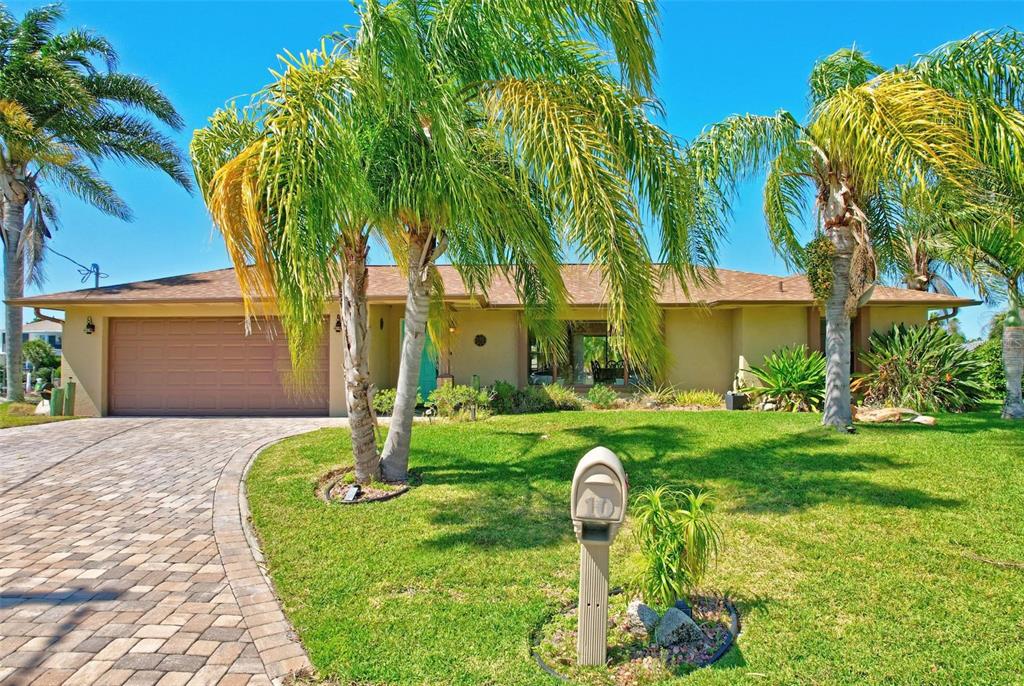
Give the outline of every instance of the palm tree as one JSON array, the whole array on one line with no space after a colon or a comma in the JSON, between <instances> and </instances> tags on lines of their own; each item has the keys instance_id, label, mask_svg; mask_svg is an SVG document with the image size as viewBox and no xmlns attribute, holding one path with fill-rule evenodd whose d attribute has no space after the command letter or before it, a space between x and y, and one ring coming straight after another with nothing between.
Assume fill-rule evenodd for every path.
<instances>
[{"instance_id":1,"label":"palm tree","mask_svg":"<svg viewBox=\"0 0 1024 686\"><path fill-rule=\"evenodd\" d=\"M947 224L945 258L989 300L1006 300L1009 306L1003 331L1003 356L1007 382L1007 395L1003 410L1003 418L1024 419L1024 403L1021 398L1021 377L1024 370L1024 329L1020 323L1024 304L1024 167L1021 163L1024 145L1024 34L1012 29L979 33L947 44L920 58L906 69L931 84L966 102L974 103L976 115L970 121L972 146L985 171L979 180L987 190L979 203L967 198L955 187L944 187L944 202L950 210L944 219Z\"/></svg>"},{"instance_id":2,"label":"palm tree","mask_svg":"<svg viewBox=\"0 0 1024 686\"><path fill-rule=\"evenodd\" d=\"M1024 204L1019 197L1016 202L1004 204L1005 212L1001 217L987 209L956 217L949 233L950 261L966 279L975 285L988 301L1005 301L1009 304L1002 329L1003 362L1006 375L1007 393L1002 413L1004 419L1024 419L1024 403L1021 392L1021 379L1024 372L1024 246Z\"/></svg>"},{"instance_id":3,"label":"palm tree","mask_svg":"<svg viewBox=\"0 0 1024 686\"><path fill-rule=\"evenodd\" d=\"M268 313L265 304L273 302L287 335L294 369L300 382L315 354L324 328L323 301L334 293L339 298L345 345L344 360L346 397L357 483L367 484L379 475L368 361L367 256L370 237L387 226L379 218L367 171L377 119L369 108L380 85L363 79L357 62L340 50L324 47L297 57L284 57L275 81L260 92L249 107L240 110L233 105L215 112L207 127L196 131L190 148L196 177L213 218L224 237L242 289L247 317Z\"/></svg>"},{"instance_id":4,"label":"palm tree","mask_svg":"<svg viewBox=\"0 0 1024 686\"><path fill-rule=\"evenodd\" d=\"M432 290L437 284L433 267L443 254L458 268L471 288L485 290L494 266L508 270L528 308L537 306L538 316L527 316L530 328L557 344L554 313L564 297L558 271L559 245L567 245L601 272L607 294L609 327L624 333L623 347L632 367L657 373L665 357L655 296L662 272L653 265L640 217L651 215L661 236L661 256L683 285L705 276L698 266L713 267L716 240L722 228L721 213L711 204L673 137L651 121L660 108L649 92L654 76L652 39L655 23L654 7L646 2L591 3L568 0L552 3L471 0L464 2L365 4L352 53L376 69L389 88L381 116L392 124L373 173L384 213L401 231L391 236L392 251L409 276L405 326L395 407L382 455L382 474L393 481L406 479L413 413ZM608 40L616 61L596 47L589 39Z\"/></svg>"},{"instance_id":5,"label":"palm tree","mask_svg":"<svg viewBox=\"0 0 1024 686\"><path fill-rule=\"evenodd\" d=\"M974 110L969 104L909 74L887 73L856 49L843 49L816 64L809 79L811 111L804 124L786 110L769 116L735 115L701 133L691 148L706 177L727 197L740 179L765 170L764 209L769 234L777 250L792 265L814 272L818 298L825 302L827 375L823 424L844 430L851 425L850 387L851 321L892 251L891 222L885 216L887 191L914 183L924 184L931 178L948 178L959 184L979 167L972 154L968 125ZM813 197L816 216L814 250L803 249L794 222L803 216L808 196Z\"/></svg>"},{"instance_id":6,"label":"palm tree","mask_svg":"<svg viewBox=\"0 0 1024 686\"><path fill-rule=\"evenodd\" d=\"M156 88L138 76L116 71L117 54L107 40L88 31L54 32L64 13L60 5L48 5L26 12L20 22L0 6L0 199L4 208L0 228L4 248L5 300L23 297L25 283L41 281L44 248L58 217L48 191L52 188L71 193L105 213L128 221L131 212L114 190L96 171L97 164L109 158L159 169L188 190L191 185L174 144L136 111L151 116L175 130L183 124L173 106ZM23 398L20 380L22 363L22 313L20 307L6 307L8 397L16 401Z\"/></svg>"}]
</instances>

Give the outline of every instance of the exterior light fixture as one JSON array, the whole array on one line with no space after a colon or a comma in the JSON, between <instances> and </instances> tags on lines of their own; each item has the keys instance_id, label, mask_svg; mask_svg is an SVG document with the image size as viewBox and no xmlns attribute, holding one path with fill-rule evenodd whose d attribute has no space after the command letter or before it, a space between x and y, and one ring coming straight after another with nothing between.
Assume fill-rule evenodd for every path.
<instances>
[{"instance_id":1,"label":"exterior light fixture","mask_svg":"<svg viewBox=\"0 0 1024 686\"><path fill-rule=\"evenodd\" d=\"M90 335L94 333L96 328L91 317L92 316L88 316L86 324L84 330L85 334Z\"/></svg>"},{"instance_id":2,"label":"exterior light fixture","mask_svg":"<svg viewBox=\"0 0 1024 686\"><path fill-rule=\"evenodd\" d=\"M455 333L456 331L456 327L452 326L450 326L448 330L450 334L451 333Z\"/></svg>"},{"instance_id":3,"label":"exterior light fixture","mask_svg":"<svg viewBox=\"0 0 1024 686\"><path fill-rule=\"evenodd\" d=\"M340 315L337 315L336 320L334 327L335 332L337 333L341 333L342 331L342 324L340 319Z\"/></svg>"}]
</instances>

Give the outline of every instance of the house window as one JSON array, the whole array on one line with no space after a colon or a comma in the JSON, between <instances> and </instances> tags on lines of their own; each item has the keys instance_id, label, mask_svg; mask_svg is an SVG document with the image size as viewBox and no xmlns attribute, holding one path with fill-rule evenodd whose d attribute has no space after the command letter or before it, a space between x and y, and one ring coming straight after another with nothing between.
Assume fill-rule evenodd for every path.
<instances>
[{"instance_id":1,"label":"house window","mask_svg":"<svg viewBox=\"0 0 1024 686\"><path fill-rule=\"evenodd\" d=\"M557 364L554 357L550 351L541 346L531 332L528 339L528 354L529 366L528 381L531 385L536 384L545 384L553 382L558 372Z\"/></svg>"},{"instance_id":2,"label":"house window","mask_svg":"<svg viewBox=\"0 0 1024 686\"><path fill-rule=\"evenodd\" d=\"M606 321L573 321L566 324L565 336L567 359L560 361L541 346L531 334L528 340L529 384L547 384L557 380L569 385L580 385L587 386L597 384L626 385L628 366L622 353L621 337L610 332ZM637 382L631 378L629 382Z\"/></svg>"},{"instance_id":3,"label":"house window","mask_svg":"<svg viewBox=\"0 0 1024 686\"><path fill-rule=\"evenodd\" d=\"M621 336L611 335L605 321L592 321L570 323L571 341L571 354L573 374L573 383L579 385L608 384L625 385L625 364L621 349Z\"/></svg>"}]
</instances>

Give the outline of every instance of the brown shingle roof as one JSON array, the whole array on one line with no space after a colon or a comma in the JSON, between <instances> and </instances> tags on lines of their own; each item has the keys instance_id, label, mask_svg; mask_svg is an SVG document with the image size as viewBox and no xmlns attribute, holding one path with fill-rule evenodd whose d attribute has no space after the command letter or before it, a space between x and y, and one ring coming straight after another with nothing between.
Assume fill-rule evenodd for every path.
<instances>
[{"instance_id":1,"label":"brown shingle roof","mask_svg":"<svg viewBox=\"0 0 1024 686\"><path fill-rule=\"evenodd\" d=\"M241 292L232 268L103 287L40 295L9 301L15 305L58 308L70 304L241 302ZM659 302L665 306L738 304L747 303L811 304L814 300L804 276L781 277L719 268L716 280L702 286L693 286L687 295L672 275L663 280ZM563 277L573 305L602 305L605 301L600 272L588 265L571 264L563 266ZM874 304L919 304L935 307L967 306L979 303L975 300L877 285L871 299ZM396 266L370 266L368 296L371 301L404 301L407 281ZM511 283L498 275L485 295L474 296L483 304L498 307L517 307L519 302ZM456 301L471 298L457 272L452 266L440 265L439 269L448 297Z\"/></svg>"}]
</instances>

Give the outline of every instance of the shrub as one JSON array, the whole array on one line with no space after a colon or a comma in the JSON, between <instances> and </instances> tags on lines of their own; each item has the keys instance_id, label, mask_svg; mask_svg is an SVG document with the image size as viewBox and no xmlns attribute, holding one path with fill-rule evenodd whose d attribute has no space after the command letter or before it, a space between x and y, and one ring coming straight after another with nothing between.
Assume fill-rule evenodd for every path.
<instances>
[{"instance_id":1,"label":"shrub","mask_svg":"<svg viewBox=\"0 0 1024 686\"><path fill-rule=\"evenodd\" d=\"M545 386L533 385L523 389L520 393L520 411L528 413L552 411L556 409L554 404L547 392Z\"/></svg>"},{"instance_id":2,"label":"shrub","mask_svg":"<svg viewBox=\"0 0 1024 686\"><path fill-rule=\"evenodd\" d=\"M513 384L503 380L497 380L491 388L491 405L492 409L495 413L502 414L513 413L519 411L520 401L520 390Z\"/></svg>"},{"instance_id":3,"label":"shrub","mask_svg":"<svg viewBox=\"0 0 1024 686\"><path fill-rule=\"evenodd\" d=\"M721 532L714 515L712 494L707 491L674 491L664 486L644 489L636 498L633 507L634 533L642 559L640 567L631 584L634 590L648 603L669 606L702 583L721 549Z\"/></svg>"},{"instance_id":4,"label":"shrub","mask_svg":"<svg viewBox=\"0 0 1024 686\"><path fill-rule=\"evenodd\" d=\"M954 336L936 326L906 327L898 324L890 332L872 334L870 341L870 350L861 354L861 360L869 370L854 380L853 389L863 394L866 403L876 405L906 407L919 412L950 411L956 412L974 409L988 392L984 375L987 365L978 354L965 348Z\"/></svg>"},{"instance_id":5,"label":"shrub","mask_svg":"<svg viewBox=\"0 0 1024 686\"><path fill-rule=\"evenodd\" d=\"M721 395L714 391L708 390L687 390L678 393L675 398L675 405L683 407L717 408L723 406L723 399Z\"/></svg>"},{"instance_id":6,"label":"shrub","mask_svg":"<svg viewBox=\"0 0 1024 686\"><path fill-rule=\"evenodd\" d=\"M41 380L46 383L48 383L52 381L54 370L49 367L41 367L36 369L34 373L34 377Z\"/></svg>"},{"instance_id":7,"label":"shrub","mask_svg":"<svg viewBox=\"0 0 1024 686\"><path fill-rule=\"evenodd\" d=\"M24 359L30 363L33 369L48 368L52 369L60 365L61 360L51 345L45 341L40 339L33 339L23 343L23 353Z\"/></svg>"},{"instance_id":8,"label":"shrub","mask_svg":"<svg viewBox=\"0 0 1024 686\"><path fill-rule=\"evenodd\" d=\"M826 360L823 355L816 351L809 351L804 344L793 348L787 347L776 351L765 357L761 366L751 366L747 371L751 373L760 381L760 385L743 388L742 391L763 399L774 404L777 409L783 411L801 411L820 410L824 400Z\"/></svg>"},{"instance_id":9,"label":"shrub","mask_svg":"<svg viewBox=\"0 0 1024 686\"><path fill-rule=\"evenodd\" d=\"M565 386L558 382L555 382L541 387L549 399L553 409L562 410L580 410L584 407L582 399L571 387Z\"/></svg>"},{"instance_id":10,"label":"shrub","mask_svg":"<svg viewBox=\"0 0 1024 686\"><path fill-rule=\"evenodd\" d=\"M589 403L594 407L600 409L607 409L614 407L619 398L618 393L611 387L607 385L596 385L589 389L586 398Z\"/></svg>"},{"instance_id":11,"label":"shrub","mask_svg":"<svg viewBox=\"0 0 1024 686\"><path fill-rule=\"evenodd\" d=\"M650 383L640 383L632 399L635 403L644 407L649 407L660 408L670 406L675 402L676 395L676 391L671 385Z\"/></svg>"},{"instance_id":12,"label":"shrub","mask_svg":"<svg viewBox=\"0 0 1024 686\"><path fill-rule=\"evenodd\" d=\"M392 415L397 395L397 389L392 388L376 389L372 399L372 405L376 414L381 415ZM420 393L417 391L417 405L422 405L424 401Z\"/></svg>"},{"instance_id":13,"label":"shrub","mask_svg":"<svg viewBox=\"0 0 1024 686\"><path fill-rule=\"evenodd\" d=\"M1006 394L1006 377L1003 359L1002 342L1000 338L989 338L975 350L976 356L986 365L981 374L982 384L985 391L985 396L990 399L1004 399Z\"/></svg>"},{"instance_id":14,"label":"shrub","mask_svg":"<svg viewBox=\"0 0 1024 686\"><path fill-rule=\"evenodd\" d=\"M487 410L490 406L490 394L484 389L478 390L468 385L447 385L440 386L432 391L428 398L428 404L435 406L439 415L446 417L454 417L460 411L475 406L479 410Z\"/></svg>"}]
</instances>

